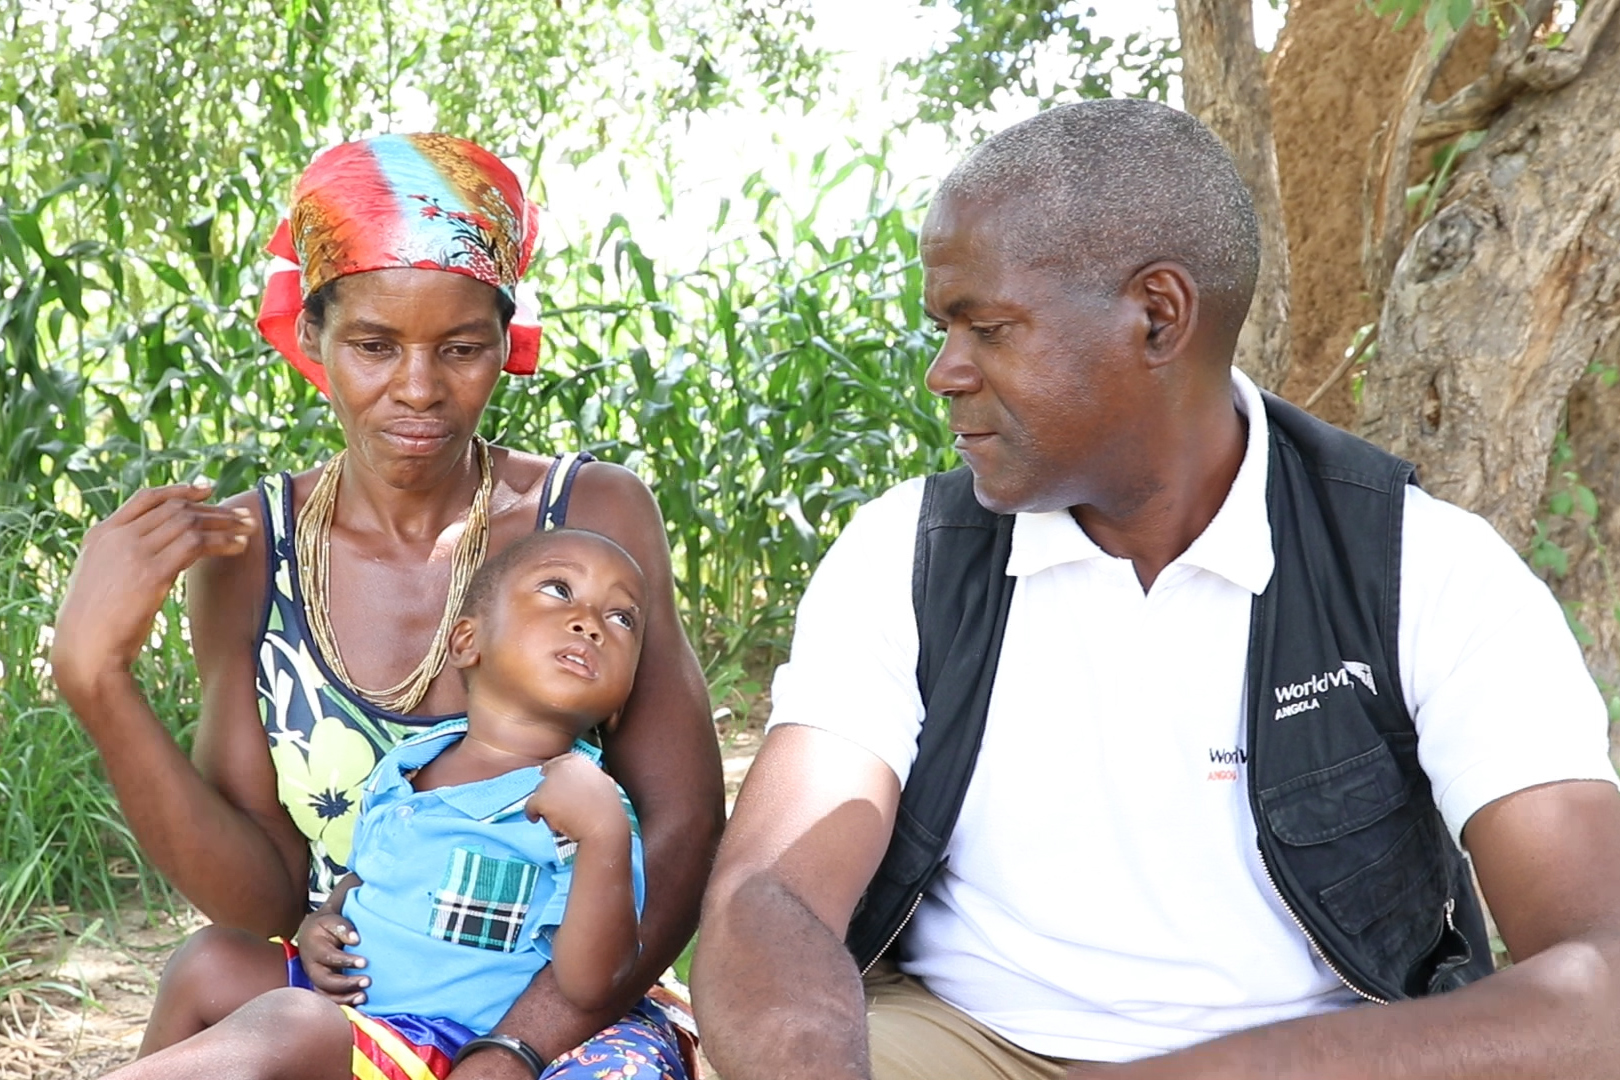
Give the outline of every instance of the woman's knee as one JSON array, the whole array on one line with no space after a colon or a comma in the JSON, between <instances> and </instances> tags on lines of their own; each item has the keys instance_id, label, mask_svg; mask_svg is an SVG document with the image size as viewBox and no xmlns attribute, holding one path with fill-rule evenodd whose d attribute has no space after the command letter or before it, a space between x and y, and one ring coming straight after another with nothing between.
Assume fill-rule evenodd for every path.
<instances>
[{"instance_id":1,"label":"woman's knee","mask_svg":"<svg viewBox=\"0 0 1620 1080\"><path fill-rule=\"evenodd\" d=\"M280 945L244 931L220 926L208 926L194 933L175 951L165 968L158 990L160 1008L179 1006L192 1013L204 1024L213 1024L258 994L287 985L285 957Z\"/></svg>"},{"instance_id":2,"label":"woman's knee","mask_svg":"<svg viewBox=\"0 0 1620 1080\"><path fill-rule=\"evenodd\" d=\"M279 974L284 982L285 972L284 954L278 944L241 930L211 924L195 932L178 947L167 963L162 978L165 983L174 982L191 985L211 983L221 978L230 979L246 974L263 977Z\"/></svg>"}]
</instances>

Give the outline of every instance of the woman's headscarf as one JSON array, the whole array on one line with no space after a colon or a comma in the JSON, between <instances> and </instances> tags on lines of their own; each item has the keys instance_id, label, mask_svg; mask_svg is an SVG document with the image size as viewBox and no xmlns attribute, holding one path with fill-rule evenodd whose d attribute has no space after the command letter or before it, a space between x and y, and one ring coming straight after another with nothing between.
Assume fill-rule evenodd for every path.
<instances>
[{"instance_id":1,"label":"woman's headscarf","mask_svg":"<svg viewBox=\"0 0 1620 1080\"><path fill-rule=\"evenodd\" d=\"M516 177L496 156L468 141L442 134L386 135L339 145L319 155L296 183L288 218L281 222L267 249L275 257L257 324L267 341L325 393L328 388L324 368L299 350L295 323L305 297L344 275L389 268L423 268L459 273L493 286L515 300L514 285L528 268L538 228L538 208L526 198ZM511 347L504 369L513 374L533 374L541 335L533 314L520 305L510 327Z\"/></svg>"}]
</instances>

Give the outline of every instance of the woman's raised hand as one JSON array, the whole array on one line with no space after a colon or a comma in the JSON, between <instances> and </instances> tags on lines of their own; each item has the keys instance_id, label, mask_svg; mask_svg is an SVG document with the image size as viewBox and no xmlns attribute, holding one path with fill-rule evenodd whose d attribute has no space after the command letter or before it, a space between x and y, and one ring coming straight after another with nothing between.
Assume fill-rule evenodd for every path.
<instances>
[{"instance_id":1,"label":"woman's raised hand","mask_svg":"<svg viewBox=\"0 0 1620 1080\"><path fill-rule=\"evenodd\" d=\"M57 616L51 659L53 674L68 702L92 690L101 676L128 672L149 634L154 618L179 575L203 557L237 555L245 551L257 523L249 509L206 505L213 489L210 485L182 484L141 490L110 516L88 530Z\"/></svg>"}]
</instances>

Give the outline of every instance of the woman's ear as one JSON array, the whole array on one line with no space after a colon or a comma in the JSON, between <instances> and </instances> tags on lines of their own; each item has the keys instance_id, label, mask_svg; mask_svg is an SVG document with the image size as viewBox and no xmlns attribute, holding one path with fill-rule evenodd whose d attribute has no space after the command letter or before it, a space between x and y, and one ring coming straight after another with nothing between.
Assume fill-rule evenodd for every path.
<instances>
[{"instance_id":1,"label":"woman's ear","mask_svg":"<svg viewBox=\"0 0 1620 1080\"><path fill-rule=\"evenodd\" d=\"M477 626L475 617L461 616L453 625L448 638L447 661L452 667L463 671L477 666L482 659L477 644Z\"/></svg>"},{"instance_id":2,"label":"woman's ear","mask_svg":"<svg viewBox=\"0 0 1620 1080\"><path fill-rule=\"evenodd\" d=\"M300 310L295 319L295 331L299 350L312 362L324 365L321 349L320 328L310 320L306 311Z\"/></svg>"}]
</instances>

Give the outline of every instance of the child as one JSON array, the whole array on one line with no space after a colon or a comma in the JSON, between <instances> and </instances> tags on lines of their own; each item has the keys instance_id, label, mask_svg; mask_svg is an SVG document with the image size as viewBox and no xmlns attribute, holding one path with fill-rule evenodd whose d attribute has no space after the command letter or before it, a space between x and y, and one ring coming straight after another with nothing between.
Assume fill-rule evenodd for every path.
<instances>
[{"instance_id":1,"label":"child","mask_svg":"<svg viewBox=\"0 0 1620 1080\"><path fill-rule=\"evenodd\" d=\"M552 964L559 990L581 1010L601 1009L619 997L638 957L642 854L628 800L596 763L598 751L578 738L599 724L611 729L632 687L642 641L642 573L627 553L603 536L575 530L536 533L508 547L476 574L450 638L449 661L463 673L468 695L467 720L446 722L400 744L381 761L365 787L350 873L299 929L299 951L212 926L193 937L166 969L140 1060L112 1075L124 1080L157 1077L348 1078L445 1076L462 1051L483 1049L520 1057L537 1078L546 1065L532 1049L507 1035L486 1036L541 967ZM626 1043L625 1056L640 1072L685 1080L685 1069L650 1045ZM637 1010L621 1026L627 1040L648 1018ZM578 1061L581 1076L600 1075L602 1061Z\"/></svg>"}]
</instances>

